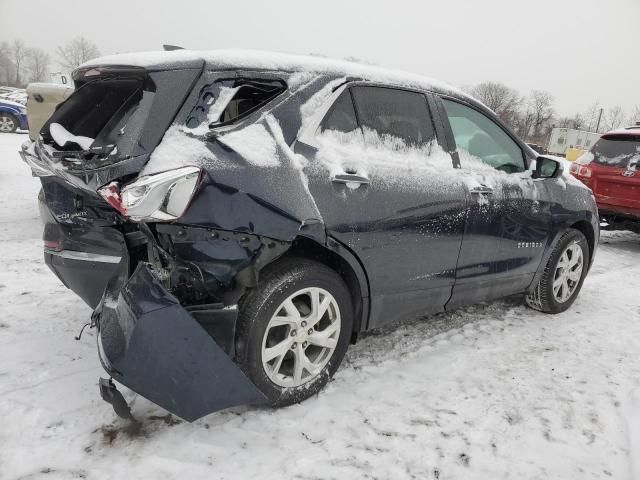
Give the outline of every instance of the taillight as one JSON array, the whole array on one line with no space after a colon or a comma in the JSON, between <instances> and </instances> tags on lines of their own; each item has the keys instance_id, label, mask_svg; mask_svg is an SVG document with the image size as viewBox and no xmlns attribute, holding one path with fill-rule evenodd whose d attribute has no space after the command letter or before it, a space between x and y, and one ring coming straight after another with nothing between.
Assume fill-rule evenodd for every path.
<instances>
[{"instance_id":1,"label":"taillight","mask_svg":"<svg viewBox=\"0 0 640 480\"><path fill-rule=\"evenodd\" d=\"M178 169L141 177L121 188L119 182L113 182L100 188L98 192L106 201L123 215L135 221L170 221L179 218L185 211L195 191L199 181L201 170L196 167L183 167Z\"/></svg>"},{"instance_id":2,"label":"taillight","mask_svg":"<svg viewBox=\"0 0 640 480\"><path fill-rule=\"evenodd\" d=\"M44 248L48 250L59 251L60 251L60 243L57 241L49 240L45 240L43 241L44 245Z\"/></svg>"},{"instance_id":3,"label":"taillight","mask_svg":"<svg viewBox=\"0 0 640 480\"><path fill-rule=\"evenodd\" d=\"M120 191L120 182L112 182L98 189L98 192L103 198L108 203L122 214L126 216L126 209L124 209L121 202Z\"/></svg>"},{"instance_id":4,"label":"taillight","mask_svg":"<svg viewBox=\"0 0 640 480\"><path fill-rule=\"evenodd\" d=\"M579 177L586 178L590 178L592 175L591 169L586 165L579 164L575 163L572 163L570 168L570 172L576 176Z\"/></svg>"}]
</instances>

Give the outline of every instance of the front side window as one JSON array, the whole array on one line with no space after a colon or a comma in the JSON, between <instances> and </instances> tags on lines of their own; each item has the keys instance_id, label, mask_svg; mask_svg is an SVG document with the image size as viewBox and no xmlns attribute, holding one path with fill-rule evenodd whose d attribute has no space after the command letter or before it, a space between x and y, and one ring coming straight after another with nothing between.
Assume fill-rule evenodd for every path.
<instances>
[{"instance_id":1,"label":"front side window","mask_svg":"<svg viewBox=\"0 0 640 480\"><path fill-rule=\"evenodd\" d=\"M512 173L522 172L526 170L522 150L518 145L504 130L488 117L474 109L453 101L442 99L460 156L461 166L465 168L473 168L479 161L497 170Z\"/></svg>"},{"instance_id":2,"label":"front side window","mask_svg":"<svg viewBox=\"0 0 640 480\"><path fill-rule=\"evenodd\" d=\"M410 147L419 148L427 145L434 139L435 135L425 96L419 93L389 88L379 87L358 86L352 88L353 96L359 120L368 142L381 141L387 143L400 142L399 147Z\"/></svg>"},{"instance_id":3,"label":"front side window","mask_svg":"<svg viewBox=\"0 0 640 480\"><path fill-rule=\"evenodd\" d=\"M320 125L320 132L331 131L335 131L343 133L351 133L355 131L359 128L349 89L345 89L337 99Z\"/></svg>"}]
</instances>

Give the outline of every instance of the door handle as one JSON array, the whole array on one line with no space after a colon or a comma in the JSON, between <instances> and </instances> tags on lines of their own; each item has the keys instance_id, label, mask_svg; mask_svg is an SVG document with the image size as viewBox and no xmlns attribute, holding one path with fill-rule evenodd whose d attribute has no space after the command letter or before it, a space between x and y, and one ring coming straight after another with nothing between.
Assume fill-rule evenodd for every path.
<instances>
[{"instance_id":1,"label":"door handle","mask_svg":"<svg viewBox=\"0 0 640 480\"><path fill-rule=\"evenodd\" d=\"M345 184L350 183L362 184L367 185L371 183L368 178L360 175L354 174L337 174L332 178L332 182Z\"/></svg>"},{"instance_id":2,"label":"door handle","mask_svg":"<svg viewBox=\"0 0 640 480\"><path fill-rule=\"evenodd\" d=\"M481 186L475 187L469 190L471 194L484 195L492 195L494 190L490 187L488 187L483 185Z\"/></svg>"}]
</instances>

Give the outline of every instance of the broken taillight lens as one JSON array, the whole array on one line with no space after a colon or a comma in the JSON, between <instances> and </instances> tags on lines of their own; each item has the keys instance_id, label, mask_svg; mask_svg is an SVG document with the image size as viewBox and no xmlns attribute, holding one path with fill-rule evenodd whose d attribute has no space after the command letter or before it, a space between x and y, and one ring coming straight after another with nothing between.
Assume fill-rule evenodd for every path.
<instances>
[{"instance_id":1,"label":"broken taillight lens","mask_svg":"<svg viewBox=\"0 0 640 480\"><path fill-rule=\"evenodd\" d=\"M200 179L201 169L194 167L184 167L177 169L141 177L132 182L121 187L118 182L113 182L100 188L98 192L108 203L122 214L135 221L170 221L179 218L185 211L195 191Z\"/></svg>"},{"instance_id":2,"label":"broken taillight lens","mask_svg":"<svg viewBox=\"0 0 640 480\"><path fill-rule=\"evenodd\" d=\"M588 166L580 164L574 163L572 163L570 168L570 172L575 175L573 176L585 178L590 178L592 174L591 170Z\"/></svg>"}]
</instances>

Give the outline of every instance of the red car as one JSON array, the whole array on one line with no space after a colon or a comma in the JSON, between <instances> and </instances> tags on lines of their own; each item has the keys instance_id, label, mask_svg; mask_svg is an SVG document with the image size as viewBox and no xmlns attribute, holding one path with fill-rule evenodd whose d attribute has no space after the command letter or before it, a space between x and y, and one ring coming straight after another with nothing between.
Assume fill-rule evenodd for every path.
<instances>
[{"instance_id":1,"label":"red car","mask_svg":"<svg viewBox=\"0 0 640 480\"><path fill-rule=\"evenodd\" d=\"M595 196L600 215L602 221L607 224L606 229L621 229L630 230L640 233L640 124L635 126L609 132L603 135L593 146L590 151L586 153L571 165L570 172L586 185L591 188Z\"/></svg>"}]
</instances>

